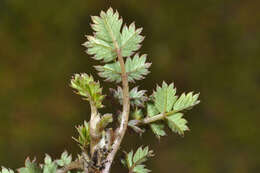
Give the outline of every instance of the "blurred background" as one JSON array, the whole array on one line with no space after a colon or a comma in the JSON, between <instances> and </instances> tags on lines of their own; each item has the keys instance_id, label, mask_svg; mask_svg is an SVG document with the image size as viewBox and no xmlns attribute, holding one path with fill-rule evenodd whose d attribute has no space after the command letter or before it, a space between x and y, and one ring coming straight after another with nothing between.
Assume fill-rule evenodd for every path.
<instances>
[{"instance_id":1,"label":"blurred background","mask_svg":"<svg viewBox=\"0 0 260 173\"><path fill-rule=\"evenodd\" d=\"M186 133L184 138L168 131L168 137L163 137L159 142L150 131L141 138L130 130L121 150L135 149L140 145L150 145L157 155L147 163L149 168L158 173L219 173L257 173L260 169L260 132L259 128L260 116L260 47L260 22L259 1L215 0L191 0L187 1L167 0L156 1L146 0L129 0L125 1L105 0L56 0L0 0L0 160L0 165L13 168L17 168L22 166L27 156L36 156L41 162L46 152L54 157L58 157L66 149L75 156L80 150L71 138L76 135L75 125L81 124L84 120L89 118L89 105L78 96L74 94L69 86L69 80L74 73L83 72L95 74L93 66L99 63L85 54L81 44L86 41L83 35L93 33L90 29L90 15L98 15L101 9L105 10L111 6L119 11L124 20L128 24L135 20L137 27L143 27L143 33L146 37L140 52L148 54L148 58L153 64L151 68L152 73L143 81L137 83L143 89L148 89L150 95L157 84L161 84L163 80L169 83L174 81L179 94L184 91L193 91L201 93L201 104L184 115L188 120L191 131ZM112 172L126 172L117 161L114 165ZM102 82L105 92L114 85ZM113 106L109 104L104 111L111 111ZM118 157L124 153L119 152ZM95 75L97 80L101 79Z\"/></svg>"}]
</instances>

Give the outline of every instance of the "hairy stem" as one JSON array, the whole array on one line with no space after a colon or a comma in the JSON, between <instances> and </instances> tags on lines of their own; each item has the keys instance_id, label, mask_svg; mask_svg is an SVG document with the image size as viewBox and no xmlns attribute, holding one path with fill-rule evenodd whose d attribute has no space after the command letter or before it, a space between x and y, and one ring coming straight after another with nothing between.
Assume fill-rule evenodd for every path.
<instances>
[{"instance_id":1,"label":"hairy stem","mask_svg":"<svg viewBox=\"0 0 260 173\"><path fill-rule=\"evenodd\" d=\"M123 105L122 118L119 126L116 131L116 137L113 143L112 147L112 151L108 154L106 162L105 167L102 172L103 173L109 173L109 171L115 156L119 148L123 138L127 129L129 116L130 108L129 90L128 81L128 77L126 71L124 61L121 52L117 43L115 42L114 42L116 49L118 60L120 64L121 70L122 85L123 91Z\"/></svg>"}]
</instances>

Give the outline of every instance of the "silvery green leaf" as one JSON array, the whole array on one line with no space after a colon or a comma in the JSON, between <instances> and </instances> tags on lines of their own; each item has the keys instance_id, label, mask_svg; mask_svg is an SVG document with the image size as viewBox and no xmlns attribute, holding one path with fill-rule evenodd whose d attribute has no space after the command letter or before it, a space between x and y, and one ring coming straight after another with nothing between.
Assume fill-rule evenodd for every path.
<instances>
[{"instance_id":1,"label":"silvery green leaf","mask_svg":"<svg viewBox=\"0 0 260 173\"><path fill-rule=\"evenodd\" d=\"M133 82L136 80L140 80L144 78L144 76L148 74L149 73L148 68L150 67L151 63L146 63L146 55L142 55L140 58L138 54L137 54L132 58L127 58L125 64L126 73L128 74L128 80L129 82ZM103 78L106 78L106 81L114 82L118 83L121 82L121 68L119 62L117 61L118 62L108 64L95 66L96 70L99 71L99 76Z\"/></svg>"},{"instance_id":2,"label":"silvery green leaf","mask_svg":"<svg viewBox=\"0 0 260 173\"><path fill-rule=\"evenodd\" d=\"M168 123L168 125L173 132L178 133L178 134L183 136L185 131L189 130L189 128L188 128L186 119L182 118L183 116L183 114L181 113L175 113L175 114L167 116L166 118Z\"/></svg>"},{"instance_id":3,"label":"silvery green leaf","mask_svg":"<svg viewBox=\"0 0 260 173\"><path fill-rule=\"evenodd\" d=\"M165 136L166 134L167 133L163 130L164 128L164 124L160 123L151 123L150 126L153 132L159 140L161 136Z\"/></svg>"},{"instance_id":4,"label":"silvery green leaf","mask_svg":"<svg viewBox=\"0 0 260 173\"><path fill-rule=\"evenodd\" d=\"M176 88L174 88L174 84L173 83L169 85L164 82L163 81L162 87L158 86L157 87L155 92L154 93L155 105L158 110L162 113L168 112L172 110L173 106L173 105L177 99L177 96L175 96L176 92Z\"/></svg>"},{"instance_id":5,"label":"silvery green leaf","mask_svg":"<svg viewBox=\"0 0 260 173\"><path fill-rule=\"evenodd\" d=\"M105 81L114 82L118 83L121 82L121 70L119 62L117 61L118 62L103 65L103 66L101 65L95 66L96 70L99 72L98 75L103 78L106 78Z\"/></svg>"},{"instance_id":6,"label":"silvery green leaf","mask_svg":"<svg viewBox=\"0 0 260 173\"><path fill-rule=\"evenodd\" d=\"M146 91L147 90L139 90L138 92L138 87L133 87L135 88L131 89L129 93L130 101L131 106L143 107L144 103L148 100L148 97L145 95ZM117 90L114 89L110 89L113 94L114 97L119 100L119 102L122 106L123 100L123 95L122 97L123 91L122 93L122 88L118 86Z\"/></svg>"},{"instance_id":7,"label":"silvery green leaf","mask_svg":"<svg viewBox=\"0 0 260 173\"><path fill-rule=\"evenodd\" d=\"M151 117L157 115L159 112L156 107L156 106L150 103L148 103L147 106L147 113L148 117Z\"/></svg>"},{"instance_id":8,"label":"silvery green leaf","mask_svg":"<svg viewBox=\"0 0 260 173\"><path fill-rule=\"evenodd\" d=\"M175 103L174 106L174 111L180 111L186 109L190 109L194 106L200 103L199 99L198 101L199 94L197 94L193 95L193 92L189 92L188 94L183 93L178 99Z\"/></svg>"},{"instance_id":9,"label":"silvery green leaf","mask_svg":"<svg viewBox=\"0 0 260 173\"><path fill-rule=\"evenodd\" d=\"M126 71L128 75L128 81L130 82L134 82L136 80L141 80L145 78L143 77L149 73L148 69L151 65L151 63L146 63L147 54L146 56L145 54L140 56L138 54L134 54L136 55L131 59L132 58L127 58L125 63Z\"/></svg>"},{"instance_id":10,"label":"silvery green leaf","mask_svg":"<svg viewBox=\"0 0 260 173\"><path fill-rule=\"evenodd\" d=\"M128 27L125 25L122 30L121 39L121 46L122 56L124 57L128 57L130 56L141 47L140 43L143 41L144 37L140 35L142 28L140 28L136 29L134 23L133 23Z\"/></svg>"},{"instance_id":11,"label":"silvery green leaf","mask_svg":"<svg viewBox=\"0 0 260 173\"><path fill-rule=\"evenodd\" d=\"M94 36L87 36L88 41L86 43L82 44L87 47L87 53L91 55L94 55L94 59L98 60L102 60L105 62L109 62L115 59L117 55L115 50L117 45L119 49L119 46L121 42L121 36L120 32L122 24L122 19L119 18L119 16L118 11L114 12L112 8L108 8L107 12L101 11L100 16L93 16L92 19L93 24L91 26L94 31L95 31Z\"/></svg>"},{"instance_id":12,"label":"silvery green leaf","mask_svg":"<svg viewBox=\"0 0 260 173\"><path fill-rule=\"evenodd\" d=\"M25 167L19 168L18 171L20 173L42 173L42 171L40 167L35 163L35 158L32 162L28 157L25 162Z\"/></svg>"},{"instance_id":13,"label":"silvery green leaf","mask_svg":"<svg viewBox=\"0 0 260 173\"><path fill-rule=\"evenodd\" d=\"M67 154L69 153L66 151L64 151L61 156L61 159L57 160L56 159L56 163L60 166L64 166L70 164L72 160L72 156Z\"/></svg>"}]
</instances>

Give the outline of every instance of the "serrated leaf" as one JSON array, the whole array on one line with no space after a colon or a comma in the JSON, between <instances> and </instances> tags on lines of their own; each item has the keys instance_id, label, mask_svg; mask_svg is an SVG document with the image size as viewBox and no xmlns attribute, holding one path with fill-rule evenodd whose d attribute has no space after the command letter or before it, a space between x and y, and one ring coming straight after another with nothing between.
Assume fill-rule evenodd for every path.
<instances>
[{"instance_id":1,"label":"serrated leaf","mask_svg":"<svg viewBox=\"0 0 260 173\"><path fill-rule=\"evenodd\" d=\"M135 153L134 155L132 150L130 153L126 154L126 160L122 162L124 163L122 164L126 164L130 171L130 172L134 171L132 172L140 173L144 172L145 173L150 171L144 167L146 166L141 164L146 161L148 158L153 156L153 152L151 149L150 152L148 147L142 148L143 147L139 147Z\"/></svg>"},{"instance_id":2,"label":"serrated leaf","mask_svg":"<svg viewBox=\"0 0 260 173\"><path fill-rule=\"evenodd\" d=\"M148 173L152 171L150 170L145 168L145 165L138 165L134 167L133 172L136 173Z\"/></svg>"},{"instance_id":3,"label":"serrated leaf","mask_svg":"<svg viewBox=\"0 0 260 173\"><path fill-rule=\"evenodd\" d=\"M174 110L176 111L180 111L186 109L190 109L194 106L200 103L199 99L198 101L199 94L197 94L193 95L193 92L189 92L187 95L184 93L181 95L175 103L174 106Z\"/></svg>"},{"instance_id":4,"label":"serrated leaf","mask_svg":"<svg viewBox=\"0 0 260 173\"><path fill-rule=\"evenodd\" d=\"M88 48L87 53L94 55L95 59L99 60L103 59L104 62L108 62L113 60L115 59L117 55L115 50L117 45L118 46L119 46L121 42L121 36L120 32L122 24L122 19L119 19L119 15L117 11L115 13L112 8L108 8L107 12L101 11L100 16L93 16L92 19L93 24L91 26L95 33L94 32L95 37L90 36L86 37L89 39L86 43L82 44Z\"/></svg>"},{"instance_id":5,"label":"serrated leaf","mask_svg":"<svg viewBox=\"0 0 260 173\"><path fill-rule=\"evenodd\" d=\"M157 86L156 91L154 93L155 105L159 112L163 113L171 111L176 100L177 100L177 96L175 96L176 92L176 90L173 83L169 85L164 82L163 81L162 87Z\"/></svg>"},{"instance_id":6,"label":"serrated leaf","mask_svg":"<svg viewBox=\"0 0 260 173\"><path fill-rule=\"evenodd\" d=\"M133 162L136 164L140 164L147 160L149 152L149 148L147 147L144 148L144 149L141 147L139 147L135 154L133 158Z\"/></svg>"},{"instance_id":7,"label":"serrated leaf","mask_svg":"<svg viewBox=\"0 0 260 173\"><path fill-rule=\"evenodd\" d=\"M88 122L84 121L84 124L77 127L76 128L79 134L78 138L74 138L73 136L73 139L77 142L78 142L81 148L84 149L90 144L90 135L89 126Z\"/></svg>"},{"instance_id":8,"label":"serrated leaf","mask_svg":"<svg viewBox=\"0 0 260 173\"><path fill-rule=\"evenodd\" d=\"M144 37L140 35L142 28L140 28L136 29L134 23L133 23L128 27L125 25L122 30L121 39L121 46L122 56L127 57L132 55L134 51L136 51L141 47L140 43L143 41Z\"/></svg>"},{"instance_id":9,"label":"serrated leaf","mask_svg":"<svg viewBox=\"0 0 260 173\"><path fill-rule=\"evenodd\" d=\"M146 55L142 55L140 58L138 54L137 54L131 59L132 58L127 58L125 64L126 73L128 74L128 80L129 82L133 82L136 80L140 80L144 78L144 76L148 74L149 73L148 68L150 67L151 63L146 63ZM105 80L107 81L119 83L122 79L121 78L121 70L119 62L117 61L118 62L108 64L95 66L96 70L99 71L99 76L103 78L107 78Z\"/></svg>"},{"instance_id":10,"label":"serrated leaf","mask_svg":"<svg viewBox=\"0 0 260 173\"><path fill-rule=\"evenodd\" d=\"M148 105L147 103L147 113L148 117L151 117L157 115L159 112L155 106L155 105L149 103Z\"/></svg>"},{"instance_id":11,"label":"serrated leaf","mask_svg":"<svg viewBox=\"0 0 260 173\"><path fill-rule=\"evenodd\" d=\"M97 37L90 36L86 36L88 40L88 41L83 44L83 46L87 47L87 49L86 53L87 53L90 55L95 55L92 57L96 60L102 60L105 62L109 62L113 60L117 57L117 54L115 50L114 44L111 42L106 42L101 39L95 38Z\"/></svg>"},{"instance_id":12,"label":"serrated leaf","mask_svg":"<svg viewBox=\"0 0 260 173\"><path fill-rule=\"evenodd\" d=\"M165 136L166 134L167 133L163 130L164 128L164 124L160 123L151 123L150 126L153 132L159 140L161 136Z\"/></svg>"},{"instance_id":13,"label":"serrated leaf","mask_svg":"<svg viewBox=\"0 0 260 173\"><path fill-rule=\"evenodd\" d=\"M148 99L146 95L145 96L146 90L139 90L138 92L138 87L134 87L129 93L130 101L131 106L143 107L144 104ZM122 88L118 86L117 90L113 89L110 89L113 94L114 97L119 100L119 102L122 106L123 102L123 93Z\"/></svg>"},{"instance_id":14,"label":"serrated leaf","mask_svg":"<svg viewBox=\"0 0 260 173\"><path fill-rule=\"evenodd\" d=\"M148 69L151 65L151 63L146 63L147 54L146 56L145 54L140 56L138 54L134 54L136 55L131 59L132 58L127 58L125 63L126 71L128 75L128 81L130 82L134 82L136 80L141 80L145 78L143 77L149 73Z\"/></svg>"},{"instance_id":15,"label":"serrated leaf","mask_svg":"<svg viewBox=\"0 0 260 173\"><path fill-rule=\"evenodd\" d=\"M67 154L69 153L66 151L65 151L61 154L61 158L58 160L56 160L56 163L60 166L64 166L70 164L72 160L72 156Z\"/></svg>"},{"instance_id":16,"label":"serrated leaf","mask_svg":"<svg viewBox=\"0 0 260 173\"><path fill-rule=\"evenodd\" d=\"M166 117L168 124L169 128L174 132L179 134L179 135L183 136L185 131L189 130L189 128L188 128L186 119L182 118L183 116L183 114L181 113L176 113L172 115Z\"/></svg>"},{"instance_id":17,"label":"serrated leaf","mask_svg":"<svg viewBox=\"0 0 260 173\"><path fill-rule=\"evenodd\" d=\"M21 168L18 169L18 172L21 173L42 173L42 171L40 167L35 163L35 160L31 161L28 157L25 162L25 167Z\"/></svg>"},{"instance_id":18,"label":"serrated leaf","mask_svg":"<svg viewBox=\"0 0 260 173\"><path fill-rule=\"evenodd\" d=\"M132 157L133 159L133 151L132 151L128 153L126 157L126 161L129 169L130 168L131 168L133 164Z\"/></svg>"},{"instance_id":19,"label":"serrated leaf","mask_svg":"<svg viewBox=\"0 0 260 173\"><path fill-rule=\"evenodd\" d=\"M95 68L98 72L98 75L103 78L106 78L105 81L114 82L118 83L121 82L121 70L119 62L117 61L118 62L103 65L103 66L101 65L95 66Z\"/></svg>"},{"instance_id":20,"label":"serrated leaf","mask_svg":"<svg viewBox=\"0 0 260 173\"><path fill-rule=\"evenodd\" d=\"M102 102L105 96L103 95L102 94L102 89L100 86L99 82L95 82L92 76L85 73L81 73L83 74L75 74L71 80L71 87L75 89L77 94L81 95L82 96L87 100L91 102L91 104L94 104L97 108L101 108L103 107Z\"/></svg>"},{"instance_id":21,"label":"serrated leaf","mask_svg":"<svg viewBox=\"0 0 260 173\"><path fill-rule=\"evenodd\" d=\"M114 120L113 119L112 114L107 114L103 115L97 124L97 128L99 131L100 132L110 123Z\"/></svg>"}]
</instances>

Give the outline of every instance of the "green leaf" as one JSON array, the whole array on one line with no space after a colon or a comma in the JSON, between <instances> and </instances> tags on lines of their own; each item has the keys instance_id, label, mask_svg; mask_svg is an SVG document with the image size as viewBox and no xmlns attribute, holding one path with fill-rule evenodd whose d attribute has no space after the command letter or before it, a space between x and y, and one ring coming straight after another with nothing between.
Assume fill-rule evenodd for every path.
<instances>
[{"instance_id":1,"label":"green leaf","mask_svg":"<svg viewBox=\"0 0 260 173\"><path fill-rule=\"evenodd\" d=\"M47 153L44 160L45 165L44 163L43 169L43 173L55 173L57 172L57 168L58 166L55 162L54 160L53 162L51 158Z\"/></svg>"},{"instance_id":2,"label":"green leaf","mask_svg":"<svg viewBox=\"0 0 260 173\"><path fill-rule=\"evenodd\" d=\"M72 160L72 156L67 154L69 153L66 151L64 151L61 156L61 159L57 160L56 159L56 163L60 166L64 166L70 164Z\"/></svg>"},{"instance_id":3,"label":"green leaf","mask_svg":"<svg viewBox=\"0 0 260 173\"><path fill-rule=\"evenodd\" d=\"M160 123L151 123L150 126L153 132L159 140L161 136L165 136L166 134L167 133L163 130L164 128L164 124Z\"/></svg>"},{"instance_id":4,"label":"green leaf","mask_svg":"<svg viewBox=\"0 0 260 173\"><path fill-rule=\"evenodd\" d=\"M147 106L147 113L148 117L152 117L158 114L159 112L155 106L155 105L148 103Z\"/></svg>"},{"instance_id":5,"label":"green leaf","mask_svg":"<svg viewBox=\"0 0 260 173\"><path fill-rule=\"evenodd\" d=\"M2 167L2 171L0 171L0 173L14 173L14 171L13 170Z\"/></svg>"},{"instance_id":6,"label":"green leaf","mask_svg":"<svg viewBox=\"0 0 260 173\"><path fill-rule=\"evenodd\" d=\"M131 106L143 107L144 104L148 99L146 95L145 96L146 90L139 90L138 92L138 87L134 87L129 93L130 101ZM122 106L123 102L123 93L122 88L118 86L117 90L113 89L110 89L113 94L114 97L119 100L119 102Z\"/></svg>"},{"instance_id":7,"label":"green leaf","mask_svg":"<svg viewBox=\"0 0 260 173\"><path fill-rule=\"evenodd\" d=\"M105 96L103 95L102 94L102 89L100 86L99 82L95 82L92 76L84 73L80 74L75 74L71 80L71 87L75 89L77 94L81 95L82 96L87 100L91 102L91 104L94 104L97 108L101 108L103 107L102 102Z\"/></svg>"},{"instance_id":8,"label":"green leaf","mask_svg":"<svg viewBox=\"0 0 260 173\"><path fill-rule=\"evenodd\" d=\"M132 58L127 58L125 64L126 72L128 75L128 80L129 82L133 82L136 80L140 80L144 78L144 76L148 74L149 73L148 68L150 67L151 63L146 63L146 55L142 55L140 58L138 54L137 54L131 59ZM108 64L95 66L96 70L99 71L99 76L103 78L107 78L105 80L107 81L114 82L118 83L121 82L121 68L119 62L117 61L118 62Z\"/></svg>"},{"instance_id":9,"label":"green leaf","mask_svg":"<svg viewBox=\"0 0 260 173\"><path fill-rule=\"evenodd\" d=\"M132 157L133 159L133 151L132 151L128 153L126 157L126 161L129 169L130 168L131 168L133 164Z\"/></svg>"},{"instance_id":10,"label":"green leaf","mask_svg":"<svg viewBox=\"0 0 260 173\"><path fill-rule=\"evenodd\" d=\"M148 69L151 65L151 63L146 63L147 54L146 56L145 54L140 56L138 54L134 54L136 55L131 59L132 58L127 58L125 63L126 71L128 75L128 81L130 82L134 82L136 80L141 80L145 78L143 77L149 73Z\"/></svg>"},{"instance_id":11,"label":"green leaf","mask_svg":"<svg viewBox=\"0 0 260 173\"><path fill-rule=\"evenodd\" d=\"M148 173L152 171L150 170L145 168L145 165L138 165L134 167L133 172L136 173Z\"/></svg>"},{"instance_id":12,"label":"green leaf","mask_svg":"<svg viewBox=\"0 0 260 173\"><path fill-rule=\"evenodd\" d=\"M97 124L97 128L99 132L102 132L105 127L110 123L114 121L113 120L112 114L106 114L104 115L103 115Z\"/></svg>"},{"instance_id":13,"label":"green leaf","mask_svg":"<svg viewBox=\"0 0 260 173\"><path fill-rule=\"evenodd\" d=\"M162 87L157 86L156 91L154 93L155 105L159 112L163 113L171 111L173 107L173 105L177 99L177 96L175 96L176 92L176 88L174 88L174 84L173 83L169 85L168 85L164 82L163 81Z\"/></svg>"},{"instance_id":14,"label":"green leaf","mask_svg":"<svg viewBox=\"0 0 260 173\"><path fill-rule=\"evenodd\" d=\"M77 127L76 128L79 134L78 138L75 138L73 137L74 140L79 143L79 144L82 149L86 149L90 143L90 135L89 126L88 122L84 121L84 124Z\"/></svg>"},{"instance_id":15,"label":"green leaf","mask_svg":"<svg viewBox=\"0 0 260 173\"><path fill-rule=\"evenodd\" d=\"M94 59L98 60L102 60L102 58L104 62L108 62L113 60L115 59L117 55L115 50L117 45L118 46L119 46L121 42L121 36L120 32L122 24L122 19L119 19L119 15L117 11L115 13L112 8L108 8L107 12L101 11L100 16L93 16L92 19L93 24L91 26L95 33L94 32L95 37L89 36L87 36L88 41L86 43L82 44L87 47L87 51L90 55L94 55Z\"/></svg>"},{"instance_id":16,"label":"green leaf","mask_svg":"<svg viewBox=\"0 0 260 173\"><path fill-rule=\"evenodd\" d=\"M167 133L163 130L164 128L164 124L163 124L159 122L155 122L157 123L153 123L149 124L152 131L156 136L159 140L160 138L160 136L165 136L166 134ZM148 117L152 117L158 114L159 112L155 106L156 105L154 105L150 103L148 104L147 105L147 113Z\"/></svg>"},{"instance_id":17,"label":"green leaf","mask_svg":"<svg viewBox=\"0 0 260 173\"><path fill-rule=\"evenodd\" d=\"M176 111L180 111L186 109L190 109L194 106L200 103L199 99L198 101L199 94L197 94L193 95L193 92L189 92L187 95L184 93L181 95L175 103L174 106L174 110Z\"/></svg>"},{"instance_id":18,"label":"green leaf","mask_svg":"<svg viewBox=\"0 0 260 173\"><path fill-rule=\"evenodd\" d=\"M144 37L140 35L142 28L140 28L136 29L134 23L133 23L128 27L125 25L122 30L121 39L122 41L121 46L122 56L124 57L128 57L132 55L134 51L136 51L141 47L140 43L143 41Z\"/></svg>"},{"instance_id":19,"label":"green leaf","mask_svg":"<svg viewBox=\"0 0 260 173\"><path fill-rule=\"evenodd\" d=\"M31 161L30 160L28 157L25 162L25 167L18 169L18 172L21 173L42 173L42 171L40 167L35 163L35 160Z\"/></svg>"},{"instance_id":20,"label":"green leaf","mask_svg":"<svg viewBox=\"0 0 260 173\"><path fill-rule=\"evenodd\" d=\"M187 125L187 121L183 118L182 119L183 115L182 113L176 113L172 115L166 117L168 123L169 129L170 127L172 131L176 133L177 133L182 136L184 135L184 131L190 130L189 129Z\"/></svg>"},{"instance_id":21,"label":"green leaf","mask_svg":"<svg viewBox=\"0 0 260 173\"><path fill-rule=\"evenodd\" d=\"M146 166L141 164L146 161L147 161L148 158L153 156L153 152L151 149L150 152L148 147L143 148L141 147L139 147L134 155L132 150L130 153L126 154L126 161L120 161L130 169L128 170L133 170L133 172L140 173L145 173L150 171L144 167Z\"/></svg>"},{"instance_id":22,"label":"green leaf","mask_svg":"<svg viewBox=\"0 0 260 173\"><path fill-rule=\"evenodd\" d=\"M101 65L95 66L95 69L99 72L98 75L103 78L106 78L105 81L114 82L118 83L121 82L121 68L119 62L117 61L118 62L103 65L103 66Z\"/></svg>"}]
</instances>

